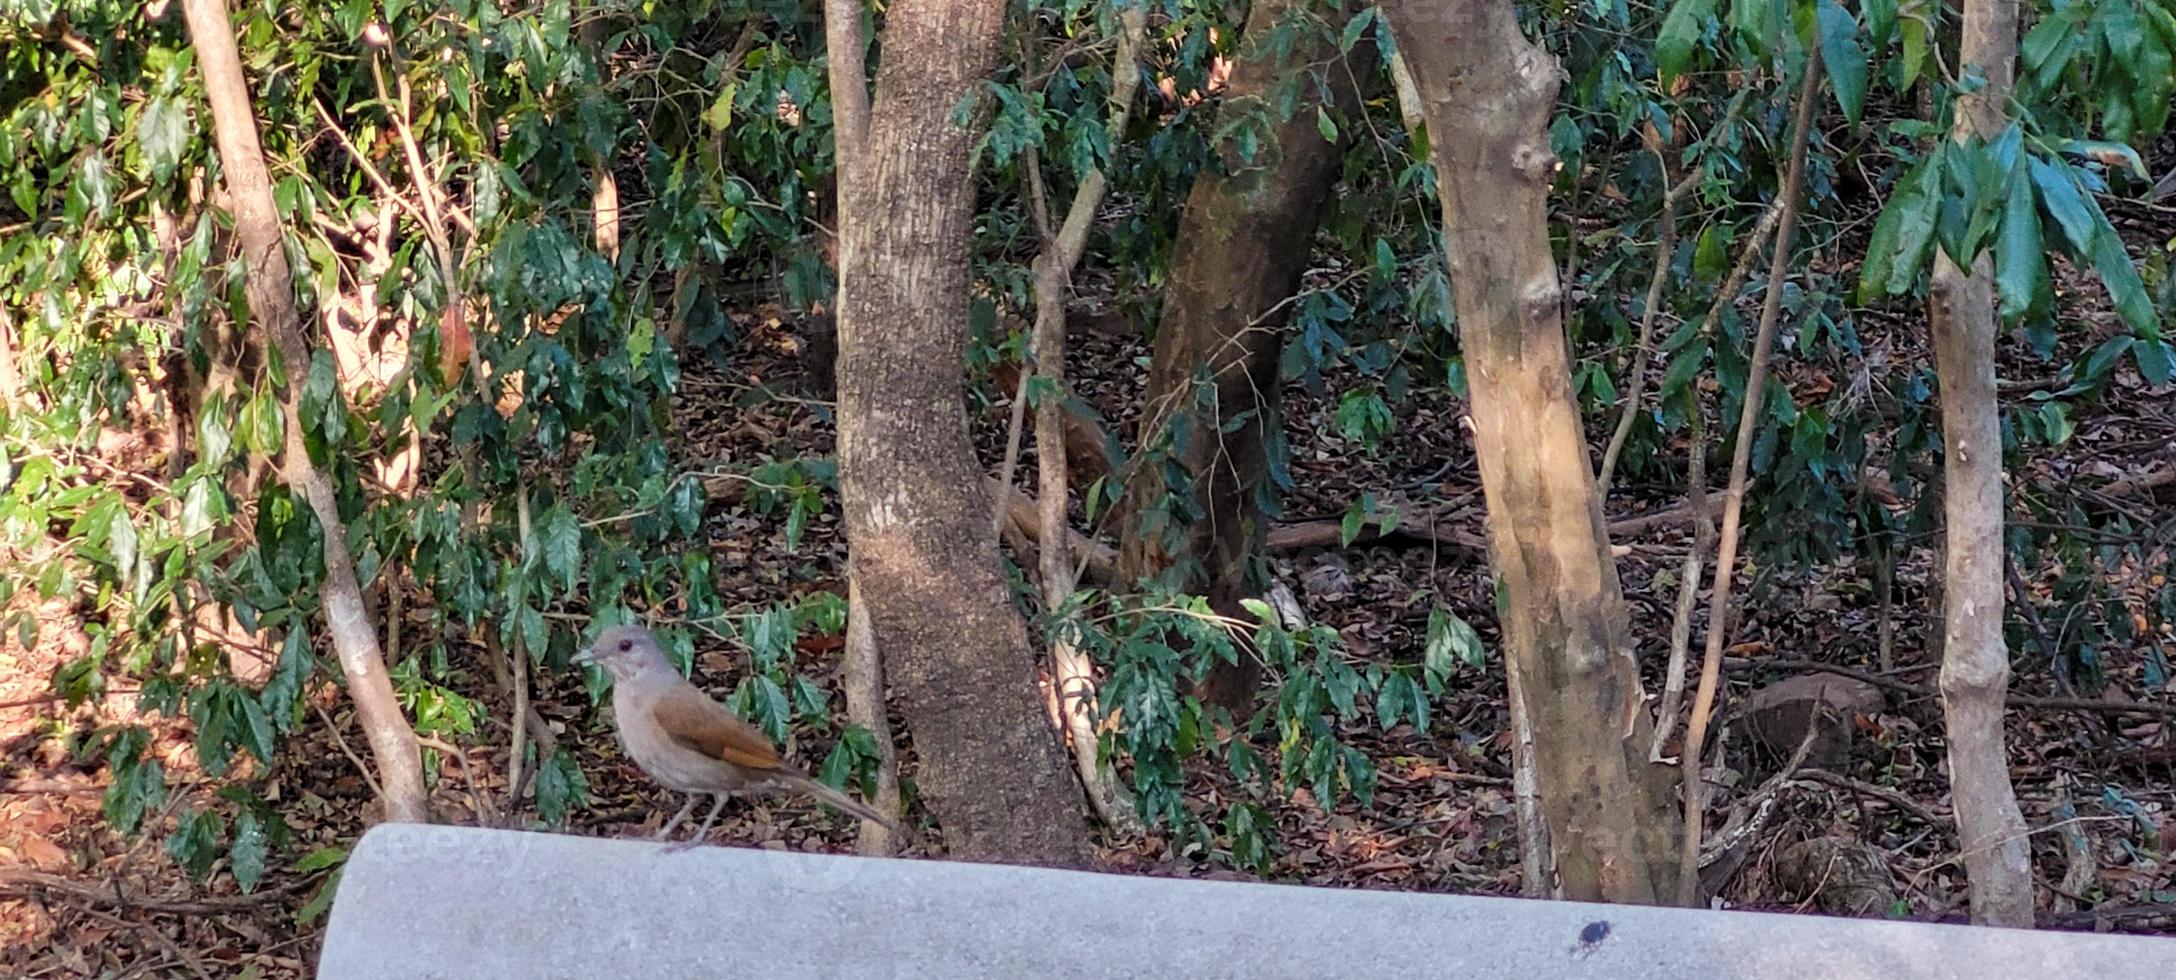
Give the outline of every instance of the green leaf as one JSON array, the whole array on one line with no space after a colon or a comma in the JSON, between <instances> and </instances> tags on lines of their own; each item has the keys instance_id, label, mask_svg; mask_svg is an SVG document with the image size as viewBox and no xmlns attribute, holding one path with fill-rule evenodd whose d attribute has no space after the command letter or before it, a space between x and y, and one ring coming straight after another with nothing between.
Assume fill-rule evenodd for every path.
<instances>
[{"instance_id":1,"label":"green leaf","mask_svg":"<svg viewBox=\"0 0 2176 980\"><path fill-rule=\"evenodd\" d=\"M1684 74L1690 63L1693 49L1708 25L1714 18L1718 0L1674 0L1662 23L1655 47L1655 57L1659 80L1666 90L1676 77Z\"/></svg>"},{"instance_id":2,"label":"green leaf","mask_svg":"<svg viewBox=\"0 0 2176 980\"><path fill-rule=\"evenodd\" d=\"M2040 422L2049 445L2060 445L2068 440L2074 433L2074 427L2069 418L2069 407L2066 403L2051 401L2041 405L2039 410Z\"/></svg>"},{"instance_id":3,"label":"green leaf","mask_svg":"<svg viewBox=\"0 0 2176 980\"><path fill-rule=\"evenodd\" d=\"M1899 209L1899 221L1887 289L1888 294L1895 295L1908 291L1917 280L1929 256L1937 224L1944 156L1935 155L1922 162L1912 175L1907 177L1891 206Z\"/></svg>"},{"instance_id":4,"label":"green leaf","mask_svg":"<svg viewBox=\"0 0 2176 980\"><path fill-rule=\"evenodd\" d=\"M281 731L290 730L301 691L316 663L308 650L307 631L300 629L290 629L283 643L278 663L258 697L263 711Z\"/></svg>"},{"instance_id":5,"label":"green leaf","mask_svg":"<svg viewBox=\"0 0 2176 980\"><path fill-rule=\"evenodd\" d=\"M1702 233L1697 243L1693 259L1693 270L1696 276L1705 281L1718 281L1726 274L1731 265L1721 225L1709 225Z\"/></svg>"},{"instance_id":6,"label":"green leaf","mask_svg":"<svg viewBox=\"0 0 2176 980\"><path fill-rule=\"evenodd\" d=\"M1732 23L1738 37L1763 64L1772 62L1781 46L1784 20L1781 0L1733 0Z\"/></svg>"},{"instance_id":7,"label":"green leaf","mask_svg":"<svg viewBox=\"0 0 2176 980\"><path fill-rule=\"evenodd\" d=\"M2101 0L2096 6L2095 20L2112 53L2120 64L2133 64L2137 62L2146 26L2139 16L2133 0Z\"/></svg>"},{"instance_id":8,"label":"green leaf","mask_svg":"<svg viewBox=\"0 0 2176 980\"><path fill-rule=\"evenodd\" d=\"M1906 185L1900 184L1899 192L1892 195L1882 210L1870 235L1864 260L1861 265L1856 298L1860 305L1869 305L1888 293L1887 288L1893 274L1894 262L1899 246L1900 230L1909 195Z\"/></svg>"},{"instance_id":9,"label":"green leaf","mask_svg":"<svg viewBox=\"0 0 2176 980\"><path fill-rule=\"evenodd\" d=\"M244 894L253 892L265 870L268 852L268 836L261 820L253 810L245 808L236 817L233 840L229 850L230 869Z\"/></svg>"},{"instance_id":10,"label":"green leaf","mask_svg":"<svg viewBox=\"0 0 2176 980\"><path fill-rule=\"evenodd\" d=\"M820 767L817 777L819 781L834 788L845 788L853 770L853 754L844 741L834 744Z\"/></svg>"},{"instance_id":11,"label":"green leaf","mask_svg":"<svg viewBox=\"0 0 2176 980\"><path fill-rule=\"evenodd\" d=\"M2080 16L2091 6L2086 4L2072 4L2066 9L2055 11L2040 20L2020 43L2020 57L2033 89L2050 89L2066 69L2080 46L2077 31Z\"/></svg>"},{"instance_id":12,"label":"green leaf","mask_svg":"<svg viewBox=\"0 0 2176 980\"><path fill-rule=\"evenodd\" d=\"M1340 547L1349 547L1365 527L1368 512L1364 499L1355 500L1349 507L1340 522Z\"/></svg>"},{"instance_id":13,"label":"green leaf","mask_svg":"<svg viewBox=\"0 0 2176 980\"><path fill-rule=\"evenodd\" d=\"M657 337L654 321L647 317L638 317L628 337L627 348L631 366L638 371L642 370L644 365L653 351Z\"/></svg>"},{"instance_id":14,"label":"green leaf","mask_svg":"<svg viewBox=\"0 0 2176 980\"><path fill-rule=\"evenodd\" d=\"M2119 235L2096 204L2091 212L2096 224L2096 234L2089 257L2100 276L2119 316L2141 338L2159 338L2160 332L2156 310L2140 276Z\"/></svg>"},{"instance_id":15,"label":"green leaf","mask_svg":"<svg viewBox=\"0 0 2176 980\"><path fill-rule=\"evenodd\" d=\"M535 793L539 815L549 824L561 824L572 808L588 805L588 785L575 759L564 749L557 749L539 765L535 779Z\"/></svg>"},{"instance_id":16,"label":"green leaf","mask_svg":"<svg viewBox=\"0 0 2176 980\"><path fill-rule=\"evenodd\" d=\"M828 724L829 714L828 698L822 688L805 676L796 675L790 679L791 695L795 713L801 718L811 723L821 725Z\"/></svg>"},{"instance_id":17,"label":"green leaf","mask_svg":"<svg viewBox=\"0 0 2176 980\"><path fill-rule=\"evenodd\" d=\"M307 873L343 864L347 857L347 850L337 846L327 846L316 850L307 855L292 866L292 870L299 873Z\"/></svg>"},{"instance_id":18,"label":"green leaf","mask_svg":"<svg viewBox=\"0 0 2176 980\"><path fill-rule=\"evenodd\" d=\"M119 732L108 745L107 758L111 781L103 801L103 813L108 823L125 836L135 834L145 812L163 804L166 795L162 767L158 760L143 757L149 743L149 733L140 728L129 728Z\"/></svg>"},{"instance_id":19,"label":"green leaf","mask_svg":"<svg viewBox=\"0 0 2176 980\"><path fill-rule=\"evenodd\" d=\"M255 699L248 697L237 688L232 694L230 702L241 715L240 724L236 726L236 733L244 747L269 767L274 751L273 726L263 706Z\"/></svg>"},{"instance_id":20,"label":"green leaf","mask_svg":"<svg viewBox=\"0 0 2176 980\"><path fill-rule=\"evenodd\" d=\"M1477 669L1486 665L1486 650L1471 625L1445 608L1439 606L1431 610L1424 653L1424 668L1432 676L1438 678L1447 677L1458 663Z\"/></svg>"},{"instance_id":21,"label":"green leaf","mask_svg":"<svg viewBox=\"0 0 2176 980\"><path fill-rule=\"evenodd\" d=\"M174 99L158 95L147 102L139 119L137 134L140 148L151 169L153 181L162 185L168 181L181 161L191 128L188 108Z\"/></svg>"},{"instance_id":22,"label":"green leaf","mask_svg":"<svg viewBox=\"0 0 2176 980\"><path fill-rule=\"evenodd\" d=\"M2044 253L2039 213L2032 183L2023 169L2013 172L1997 238L1995 270L2000 312L2004 319L2013 322L2031 309L2049 275Z\"/></svg>"},{"instance_id":23,"label":"green leaf","mask_svg":"<svg viewBox=\"0 0 2176 980\"><path fill-rule=\"evenodd\" d=\"M570 591L575 587L581 570L581 527L574 514L562 504L555 503L538 519L537 530L543 567L558 580L563 589Z\"/></svg>"},{"instance_id":24,"label":"green leaf","mask_svg":"<svg viewBox=\"0 0 2176 980\"><path fill-rule=\"evenodd\" d=\"M1684 389L1698 374L1704 364L1708 350L1708 343L1703 338L1694 341L1673 355L1660 384L1658 397L1666 399Z\"/></svg>"},{"instance_id":25,"label":"green leaf","mask_svg":"<svg viewBox=\"0 0 2176 980\"><path fill-rule=\"evenodd\" d=\"M1866 51L1858 41L1858 23L1834 0L1819 0L1817 11L1820 49L1832 89L1849 123L1856 126L1861 117L1868 87L1868 68Z\"/></svg>"},{"instance_id":26,"label":"green leaf","mask_svg":"<svg viewBox=\"0 0 2176 980\"><path fill-rule=\"evenodd\" d=\"M245 404L242 411L241 424L243 442L246 448L257 453L272 454L279 452L283 445L284 414L281 407L269 392L259 392Z\"/></svg>"},{"instance_id":27,"label":"green leaf","mask_svg":"<svg viewBox=\"0 0 2176 980\"><path fill-rule=\"evenodd\" d=\"M703 115L703 121L713 129L723 131L731 125L738 86L738 81L726 85Z\"/></svg>"},{"instance_id":28,"label":"green leaf","mask_svg":"<svg viewBox=\"0 0 2176 980\"><path fill-rule=\"evenodd\" d=\"M1316 124L1318 132L1325 141L1335 143L1338 139L1338 127L1328 114L1327 110L1319 104L1316 108Z\"/></svg>"},{"instance_id":29,"label":"green leaf","mask_svg":"<svg viewBox=\"0 0 2176 980\"><path fill-rule=\"evenodd\" d=\"M2152 179L2142 159L2134 148L2126 143L2097 140L2064 140L2060 145L2061 151L2105 164L2113 160L2121 160L2125 170L2138 180L2144 181Z\"/></svg>"},{"instance_id":30,"label":"green leaf","mask_svg":"<svg viewBox=\"0 0 2176 980\"><path fill-rule=\"evenodd\" d=\"M1885 48L1890 35L1897 25L1899 10L1898 0L1861 0L1860 9L1865 18L1868 37L1872 49L1878 51Z\"/></svg>"},{"instance_id":31,"label":"green leaf","mask_svg":"<svg viewBox=\"0 0 2176 980\"><path fill-rule=\"evenodd\" d=\"M310 900L295 913L295 922L301 926L308 926L321 916L328 910L335 896L344 867L333 872L320 887Z\"/></svg>"},{"instance_id":32,"label":"green leaf","mask_svg":"<svg viewBox=\"0 0 2176 980\"><path fill-rule=\"evenodd\" d=\"M1342 52L1349 54L1363 34L1367 27L1377 17L1378 8L1370 6L1363 9L1349 21L1342 31L1340 46Z\"/></svg>"},{"instance_id":33,"label":"green leaf","mask_svg":"<svg viewBox=\"0 0 2176 980\"><path fill-rule=\"evenodd\" d=\"M843 734L842 741L849 745L859 758L876 759L880 754L872 732L863 726L849 725Z\"/></svg>"},{"instance_id":34,"label":"green leaf","mask_svg":"<svg viewBox=\"0 0 2176 980\"><path fill-rule=\"evenodd\" d=\"M1901 56L1899 88L1908 90L1915 84L1923 68L1929 49L1926 21L1921 18L1925 16L1923 6L1920 13L1902 18L1900 22Z\"/></svg>"},{"instance_id":35,"label":"green leaf","mask_svg":"<svg viewBox=\"0 0 2176 980\"><path fill-rule=\"evenodd\" d=\"M2176 352L2166 340L2155 338L2140 338L2132 347L2133 354L2142 377L2150 384L2157 387L2167 385L2176 371Z\"/></svg>"},{"instance_id":36,"label":"green leaf","mask_svg":"<svg viewBox=\"0 0 2176 980\"><path fill-rule=\"evenodd\" d=\"M2062 229L2077 256L2090 257L2095 231L2092 210L2066 168L2052 164L2037 157L2029 159L2030 172L2041 200Z\"/></svg>"},{"instance_id":37,"label":"green leaf","mask_svg":"<svg viewBox=\"0 0 2176 980\"><path fill-rule=\"evenodd\" d=\"M190 808L177 817L175 830L167 838L164 849L168 856L187 871L191 877L200 879L208 872L218 856L219 839L224 836L224 821L214 811Z\"/></svg>"}]
</instances>

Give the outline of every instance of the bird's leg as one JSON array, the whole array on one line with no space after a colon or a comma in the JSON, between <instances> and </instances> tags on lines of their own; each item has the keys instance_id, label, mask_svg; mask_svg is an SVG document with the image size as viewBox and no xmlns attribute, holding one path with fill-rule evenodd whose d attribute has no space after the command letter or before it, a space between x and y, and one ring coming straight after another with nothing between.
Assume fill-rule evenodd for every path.
<instances>
[{"instance_id":1,"label":"bird's leg","mask_svg":"<svg viewBox=\"0 0 2176 980\"><path fill-rule=\"evenodd\" d=\"M696 834L688 840L666 847L667 853L694 847L704 840L728 797L727 793L717 793L713 804Z\"/></svg>"},{"instance_id":2,"label":"bird's leg","mask_svg":"<svg viewBox=\"0 0 2176 980\"><path fill-rule=\"evenodd\" d=\"M690 815L699 798L696 794L690 794L685 803L675 815L664 826L655 836L655 840L663 840L669 837L672 831Z\"/></svg>"}]
</instances>

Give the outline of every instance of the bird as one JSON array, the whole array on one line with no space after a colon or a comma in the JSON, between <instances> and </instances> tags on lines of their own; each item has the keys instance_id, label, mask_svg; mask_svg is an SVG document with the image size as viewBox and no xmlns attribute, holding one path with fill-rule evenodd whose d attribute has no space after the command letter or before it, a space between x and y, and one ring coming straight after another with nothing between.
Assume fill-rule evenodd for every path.
<instances>
[{"instance_id":1,"label":"bird","mask_svg":"<svg viewBox=\"0 0 2176 980\"><path fill-rule=\"evenodd\" d=\"M796 791L898 832L897 825L872 808L812 778L786 762L760 730L740 718L684 678L667 657L651 631L637 624L608 627L593 644L575 653L573 661L602 667L612 678L615 725L623 749L644 773L670 790L690 795L679 811L655 836L663 841L688 817L704 793L715 799L695 837L668 848L668 852L694 846L706 837L728 797L737 793Z\"/></svg>"}]
</instances>

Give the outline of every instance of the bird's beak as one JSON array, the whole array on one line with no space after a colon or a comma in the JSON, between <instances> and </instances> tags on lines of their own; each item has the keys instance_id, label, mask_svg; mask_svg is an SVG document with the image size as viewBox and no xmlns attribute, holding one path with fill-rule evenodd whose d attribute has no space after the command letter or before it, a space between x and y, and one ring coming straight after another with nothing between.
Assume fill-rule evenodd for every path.
<instances>
[{"instance_id":1,"label":"bird's beak","mask_svg":"<svg viewBox=\"0 0 2176 980\"><path fill-rule=\"evenodd\" d=\"M595 663L595 652L593 647L583 647L570 657L571 662L576 664L591 665Z\"/></svg>"}]
</instances>

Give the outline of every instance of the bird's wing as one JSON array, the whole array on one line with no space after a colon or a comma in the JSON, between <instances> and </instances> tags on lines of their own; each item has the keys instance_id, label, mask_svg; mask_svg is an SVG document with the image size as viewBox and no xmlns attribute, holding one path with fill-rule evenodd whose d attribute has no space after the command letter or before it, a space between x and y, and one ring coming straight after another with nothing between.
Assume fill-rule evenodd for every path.
<instances>
[{"instance_id":1,"label":"bird's wing","mask_svg":"<svg viewBox=\"0 0 2176 980\"><path fill-rule=\"evenodd\" d=\"M652 708L654 717L672 740L694 751L741 766L761 770L773 770L781 768L782 760L776 749L760 731L692 686L674 688L660 697Z\"/></svg>"}]
</instances>

